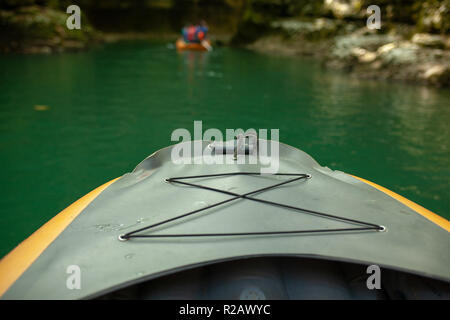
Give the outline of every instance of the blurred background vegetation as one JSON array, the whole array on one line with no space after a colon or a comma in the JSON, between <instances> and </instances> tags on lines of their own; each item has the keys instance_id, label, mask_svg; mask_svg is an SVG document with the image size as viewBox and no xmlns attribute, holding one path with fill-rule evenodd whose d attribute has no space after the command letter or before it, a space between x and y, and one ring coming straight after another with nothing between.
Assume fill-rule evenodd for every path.
<instances>
[{"instance_id":1,"label":"blurred background vegetation","mask_svg":"<svg viewBox=\"0 0 450 320\"><path fill-rule=\"evenodd\" d=\"M381 7L385 32L395 27L395 22L415 27L412 32L420 32L446 34L450 27L450 20L448 16L449 0L443 0L75 0L3 0L0 5L1 45L3 51L18 50L28 45L46 45L52 48L77 48L88 42L102 39L100 31L106 33L153 33L166 34L177 33L186 22L196 22L200 19L206 19L211 27L211 33L217 37L227 39L231 37L235 43L251 42L270 29L270 25L275 19L294 17L321 17L364 24L367 17L366 11L362 9L374 4ZM83 28L79 31L68 32L64 27L67 18L66 9L71 3L81 7Z\"/></svg>"}]
</instances>

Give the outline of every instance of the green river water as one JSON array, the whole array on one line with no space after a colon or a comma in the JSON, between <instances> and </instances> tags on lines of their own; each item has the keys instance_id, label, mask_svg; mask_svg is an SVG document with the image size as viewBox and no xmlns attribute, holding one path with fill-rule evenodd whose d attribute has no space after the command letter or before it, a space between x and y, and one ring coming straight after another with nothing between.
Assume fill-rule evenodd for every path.
<instances>
[{"instance_id":1,"label":"green river water","mask_svg":"<svg viewBox=\"0 0 450 320\"><path fill-rule=\"evenodd\" d=\"M103 183L130 171L149 154L172 143L169 139L174 128L186 128L193 133L193 120L203 120L203 129L217 128L225 132L225 128L279 128L280 141L304 150L323 165L365 178L388 188L445 217L450 218L448 193L450 172L450 90L374 81L353 80L347 75L325 70L315 60L260 55L246 50L219 48L210 53L177 53L171 44L140 42L111 44L85 52L48 55L9 55L0 57L0 162L2 170L0 229L0 257L5 254L44 223L77 199Z\"/></svg>"}]
</instances>

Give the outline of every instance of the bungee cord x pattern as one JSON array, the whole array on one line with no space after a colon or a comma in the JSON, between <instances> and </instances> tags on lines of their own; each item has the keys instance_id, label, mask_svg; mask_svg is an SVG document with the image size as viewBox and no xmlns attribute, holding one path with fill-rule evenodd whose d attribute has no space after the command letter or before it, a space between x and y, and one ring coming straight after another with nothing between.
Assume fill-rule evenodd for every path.
<instances>
[{"instance_id":1,"label":"bungee cord x pattern","mask_svg":"<svg viewBox=\"0 0 450 320\"><path fill-rule=\"evenodd\" d=\"M193 237L218 237L241 236L272 235L300 234L309 233L351 232L352 231L384 231L385 227L375 224L316 211L262 199L251 197L251 195L264 192L302 179L310 179L312 175L301 173L277 173L272 175L279 176L293 176L294 178L243 194L241 194L188 182L184 180L193 179L232 176L239 176L237 175L250 176L261 175L261 173L255 172L235 172L233 173L225 173L167 178L166 182L189 186L221 193L232 196L231 198L179 215L127 233L120 235L118 240L126 241L132 238L170 238ZM233 201L239 199L245 199L269 205L276 206L304 213L316 215L324 218L331 219L362 225L361 227L346 228L324 229L292 230L282 231L242 232L216 233L171 234L137 234L143 231L147 231L157 227L201 212Z\"/></svg>"}]
</instances>

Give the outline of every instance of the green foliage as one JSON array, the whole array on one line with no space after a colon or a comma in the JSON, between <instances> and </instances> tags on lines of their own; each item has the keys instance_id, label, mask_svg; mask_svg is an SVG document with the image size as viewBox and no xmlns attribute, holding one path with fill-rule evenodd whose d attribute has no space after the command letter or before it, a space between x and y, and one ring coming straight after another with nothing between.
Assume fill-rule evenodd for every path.
<instances>
[{"instance_id":1,"label":"green foliage","mask_svg":"<svg viewBox=\"0 0 450 320\"><path fill-rule=\"evenodd\" d=\"M425 32L432 32L445 34L449 32L450 28L450 0L429 0L422 2L416 2L416 7L418 12L414 15L417 25L418 31Z\"/></svg>"},{"instance_id":2,"label":"green foliage","mask_svg":"<svg viewBox=\"0 0 450 320\"><path fill-rule=\"evenodd\" d=\"M26 51L30 47L42 47L58 49L70 46L79 48L84 47L86 43L92 41L96 36L95 32L83 15L81 17L82 28L79 30L70 30L66 27L67 13L48 7L43 7L35 5L18 7L13 10L0 10L0 23L2 30L2 35L0 38L0 51L9 51L13 50Z\"/></svg>"}]
</instances>

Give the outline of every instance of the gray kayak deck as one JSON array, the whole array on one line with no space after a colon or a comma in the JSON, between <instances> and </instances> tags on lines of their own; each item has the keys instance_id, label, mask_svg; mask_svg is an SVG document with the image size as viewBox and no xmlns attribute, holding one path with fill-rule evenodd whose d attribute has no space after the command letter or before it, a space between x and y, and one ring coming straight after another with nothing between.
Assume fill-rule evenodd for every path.
<instances>
[{"instance_id":1,"label":"gray kayak deck","mask_svg":"<svg viewBox=\"0 0 450 320\"><path fill-rule=\"evenodd\" d=\"M385 226L386 232L369 231L282 235L188 238L133 238L123 242L118 240L118 235L230 198L230 196L208 190L168 183L164 179L172 177L238 172L259 172L260 165L240 164L214 165L176 165L170 161L171 147L160 150L140 163L133 172L126 174L107 188L74 220L5 293L3 299L79 299L95 297L129 285L198 266L247 257L284 256L312 257L321 259L371 264L450 282L450 238L448 232L384 193L345 173L322 167L305 152L280 143L280 173L304 173L312 175L311 179L297 181L253 196L258 198ZM282 231L300 229L330 229L356 227L346 222L335 220L239 198L231 202L141 234L174 234ZM268 176L231 176L196 179L195 183L241 194L284 181L290 177ZM70 290L66 288L67 268L71 265L78 265L81 271L81 290Z\"/></svg>"}]
</instances>

